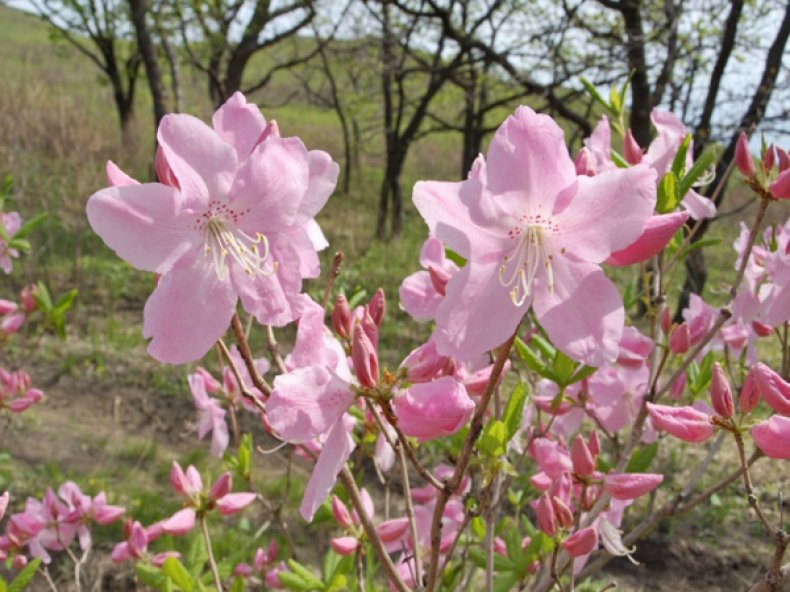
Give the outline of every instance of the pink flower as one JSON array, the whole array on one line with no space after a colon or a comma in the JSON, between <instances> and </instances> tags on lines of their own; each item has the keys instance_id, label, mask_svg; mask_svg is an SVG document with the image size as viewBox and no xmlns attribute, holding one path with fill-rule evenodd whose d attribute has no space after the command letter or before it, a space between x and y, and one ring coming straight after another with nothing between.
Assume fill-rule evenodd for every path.
<instances>
[{"instance_id":1,"label":"pink flower","mask_svg":"<svg viewBox=\"0 0 790 592\"><path fill-rule=\"evenodd\" d=\"M736 166L743 175L748 178L754 177L756 174L756 169L748 145L748 139L745 133L742 131L736 144L735 157Z\"/></svg>"},{"instance_id":2,"label":"pink flower","mask_svg":"<svg viewBox=\"0 0 790 592\"><path fill-rule=\"evenodd\" d=\"M612 498L620 500L631 500L642 496L650 492L658 486L663 480L663 475L659 474L624 473L622 474L609 474L604 477L604 489Z\"/></svg>"},{"instance_id":3,"label":"pink flower","mask_svg":"<svg viewBox=\"0 0 790 592\"><path fill-rule=\"evenodd\" d=\"M751 429L751 434L757 446L769 457L779 459L790 459L790 418L775 415L767 420L757 424Z\"/></svg>"},{"instance_id":4,"label":"pink flower","mask_svg":"<svg viewBox=\"0 0 790 592\"><path fill-rule=\"evenodd\" d=\"M229 433L227 424L225 420L226 411L220 406L217 400L209 396L206 390L206 383L204 377L198 373L187 376L194 404L200 415L198 427L198 436L201 440L208 432L212 432L211 454L217 458L221 458L229 442Z\"/></svg>"},{"instance_id":5,"label":"pink flower","mask_svg":"<svg viewBox=\"0 0 790 592\"><path fill-rule=\"evenodd\" d=\"M22 220L18 212L0 212L0 227L1 225L7 237L12 238L22 226ZM0 266L7 275L12 272L12 258L18 258L19 252L13 248L9 248L4 238L0 238Z\"/></svg>"},{"instance_id":6,"label":"pink flower","mask_svg":"<svg viewBox=\"0 0 790 592\"><path fill-rule=\"evenodd\" d=\"M773 196L779 199L786 199L790 198L790 169L787 169L780 173L774 182L770 186L770 190Z\"/></svg>"},{"instance_id":7,"label":"pink flower","mask_svg":"<svg viewBox=\"0 0 790 592\"><path fill-rule=\"evenodd\" d=\"M576 532L564 541L562 545L566 552L573 557L578 557L586 555L590 553L598 547L598 533L596 528L589 527Z\"/></svg>"},{"instance_id":8,"label":"pink flower","mask_svg":"<svg viewBox=\"0 0 790 592\"><path fill-rule=\"evenodd\" d=\"M405 435L415 437L422 442L453 434L459 430L469 421L475 408L475 404L469 397L463 385L453 378L445 376L428 383L418 383L399 393L393 400L393 405L399 426Z\"/></svg>"},{"instance_id":9,"label":"pink flower","mask_svg":"<svg viewBox=\"0 0 790 592\"><path fill-rule=\"evenodd\" d=\"M756 387L762 397L776 412L786 416L790 416L790 384L785 381L774 371L761 361L752 367L749 374L753 374Z\"/></svg>"},{"instance_id":10,"label":"pink flower","mask_svg":"<svg viewBox=\"0 0 790 592\"><path fill-rule=\"evenodd\" d=\"M581 477L587 477L591 476L595 469L595 461L586 443L580 434L576 436L571 449L571 458L573 465L574 472Z\"/></svg>"},{"instance_id":11,"label":"pink flower","mask_svg":"<svg viewBox=\"0 0 790 592\"><path fill-rule=\"evenodd\" d=\"M713 366L711 382L711 399L713 407L717 414L724 418L731 418L734 412L734 404L731 390L729 382L723 370L717 361Z\"/></svg>"},{"instance_id":12,"label":"pink flower","mask_svg":"<svg viewBox=\"0 0 790 592\"><path fill-rule=\"evenodd\" d=\"M434 319L437 310L445 295L446 286L452 276L458 272L458 266L446 257L444 246L441 241L433 237L429 237L425 242L420 253L420 263L426 271L417 272L404 279L399 289L399 295L401 303L408 314L417 321L425 321Z\"/></svg>"},{"instance_id":13,"label":"pink flower","mask_svg":"<svg viewBox=\"0 0 790 592\"><path fill-rule=\"evenodd\" d=\"M467 260L467 265L447 282L445 299L438 305L436 339L439 352L466 360L500 345L511 335L530 305L554 344L572 358L594 366L615 360L624 321L624 310L618 290L605 275L598 264L635 241L655 207L655 175L645 166L605 171L593 177L578 177L563 140L563 132L552 119L521 106L497 131L489 149L487 161L478 160L473 176L461 183L419 182L414 189L414 202L433 235Z\"/></svg>"},{"instance_id":14,"label":"pink flower","mask_svg":"<svg viewBox=\"0 0 790 592\"><path fill-rule=\"evenodd\" d=\"M87 209L89 223L111 249L136 268L161 274L160 281L145 306L143 335L152 339L147 351L159 361L181 364L202 357L226 330L239 298L244 309L265 324L281 326L299 317L301 278L318 276L319 268L316 250L327 245L313 219L334 188L339 168L324 151L307 151L299 138L281 138L270 130L255 106L249 105L238 92L214 114L214 130L190 115L168 114L160 124L157 140L177 186L154 184L126 184L103 189L89 198Z\"/></svg>"},{"instance_id":15,"label":"pink flower","mask_svg":"<svg viewBox=\"0 0 790 592\"><path fill-rule=\"evenodd\" d=\"M710 438L715 430L708 415L690 406L676 407L647 403L648 413L655 428L666 432L684 441L696 443L702 442Z\"/></svg>"},{"instance_id":16,"label":"pink flower","mask_svg":"<svg viewBox=\"0 0 790 592\"><path fill-rule=\"evenodd\" d=\"M660 252L668 243L689 217L688 212L674 212L669 214L652 216L645 224L641 234L636 241L622 250L612 253L605 263L614 266L624 266L648 260Z\"/></svg>"},{"instance_id":17,"label":"pink flower","mask_svg":"<svg viewBox=\"0 0 790 592\"><path fill-rule=\"evenodd\" d=\"M354 553L359 546L359 542L357 538L352 536L345 536L341 537L336 537L331 539L330 544L333 550L340 555L350 555Z\"/></svg>"}]
</instances>

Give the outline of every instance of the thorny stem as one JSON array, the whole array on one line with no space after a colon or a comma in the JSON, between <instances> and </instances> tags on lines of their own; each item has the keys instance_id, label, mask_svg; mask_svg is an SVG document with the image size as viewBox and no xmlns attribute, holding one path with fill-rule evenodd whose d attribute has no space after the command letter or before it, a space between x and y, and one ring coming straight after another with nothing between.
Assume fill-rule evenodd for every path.
<instances>
[{"instance_id":1,"label":"thorny stem","mask_svg":"<svg viewBox=\"0 0 790 592\"><path fill-rule=\"evenodd\" d=\"M325 311L329 302L334 284L339 274L341 265L342 265L344 259L344 255L343 251L337 251L333 258L332 264L330 268L325 287L322 300L322 307Z\"/></svg>"},{"instance_id":2,"label":"thorny stem","mask_svg":"<svg viewBox=\"0 0 790 592\"><path fill-rule=\"evenodd\" d=\"M367 513L362 502L355 480L348 467L344 466L338 476L345 488L349 496L349 500L356 511L365 532L375 551L377 556L383 567L390 581L399 592L409 592L408 588L398 573L376 530L374 525L370 517Z\"/></svg>"},{"instance_id":3,"label":"thorny stem","mask_svg":"<svg viewBox=\"0 0 790 592\"><path fill-rule=\"evenodd\" d=\"M518 332L518 326L515 332L501 347L490 376L486 391L480 399L470 424L469 431L456 464L456 468L451 478L447 481L437 497L432 519L431 530L430 561L426 588L427 592L433 592L438 579L439 551L441 536L442 517L447 503L450 497L458 488L471 458L475 443L482 430L484 416L500 378Z\"/></svg>"},{"instance_id":4,"label":"thorny stem","mask_svg":"<svg viewBox=\"0 0 790 592\"><path fill-rule=\"evenodd\" d=\"M754 492L752 483L745 454L745 450L743 438L741 433L737 431L734 434L735 441L738 449L741 471L749 502L766 531L769 537L774 537L774 531L760 507L758 499Z\"/></svg>"},{"instance_id":5,"label":"thorny stem","mask_svg":"<svg viewBox=\"0 0 790 592\"><path fill-rule=\"evenodd\" d=\"M244 382L236 365L227 347L221 338L217 343L235 378L242 396L252 402L261 412L265 412L265 407L261 401L246 389ZM269 393L271 392L269 388Z\"/></svg>"},{"instance_id":6,"label":"thorny stem","mask_svg":"<svg viewBox=\"0 0 790 592\"><path fill-rule=\"evenodd\" d=\"M222 592L223 590L221 579L214 556L209 532L205 514L201 513L200 516L200 522L204 541L208 558L208 562L212 573L217 592Z\"/></svg>"},{"instance_id":7,"label":"thorny stem","mask_svg":"<svg viewBox=\"0 0 790 592\"><path fill-rule=\"evenodd\" d=\"M285 374L287 371L282 357L279 350L279 345L274 335L273 329L269 324L265 328L267 344L267 348L270 354L270 356L280 374Z\"/></svg>"},{"instance_id":8,"label":"thorny stem","mask_svg":"<svg viewBox=\"0 0 790 592\"><path fill-rule=\"evenodd\" d=\"M258 373L244 330L238 315L234 313L231 322L231 326L237 341L240 354L244 361L253 384L257 388L267 397L271 394L271 388Z\"/></svg>"}]
</instances>

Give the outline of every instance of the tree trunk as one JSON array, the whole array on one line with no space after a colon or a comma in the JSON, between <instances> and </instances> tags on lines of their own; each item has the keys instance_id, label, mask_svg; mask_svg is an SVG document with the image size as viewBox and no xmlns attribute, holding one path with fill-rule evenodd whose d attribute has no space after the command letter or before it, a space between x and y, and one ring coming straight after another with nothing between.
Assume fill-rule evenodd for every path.
<instances>
[{"instance_id":1,"label":"tree trunk","mask_svg":"<svg viewBox=\"0 0 790 592\"><path fill-rule=\"evenodd\" d=\"M645 39L641 15L641 0L622 0L620 9L623 16L627 38L627 52L629 68L633 73L631 81L631 92L632 100L630 125L634 138L642 148L646 148L650 143L651 135L650 122L651 102L651 94L647 71L645 52Z\"/></svg>"},{"instance_id":2,"label":"tree trunk","mask_svg":"<svg viewBox=\"0 0 790 592\"><path fill-rule=\"evenodd\" d=\"M166 113L166 109L164 101L162 80L156 55L146 21L146 16L148 0L129 0L132 18L135 29L138 47L141 53L147 77L153 105L154 122L155 134L159 123Z\"/></svg>"}]
</instances>

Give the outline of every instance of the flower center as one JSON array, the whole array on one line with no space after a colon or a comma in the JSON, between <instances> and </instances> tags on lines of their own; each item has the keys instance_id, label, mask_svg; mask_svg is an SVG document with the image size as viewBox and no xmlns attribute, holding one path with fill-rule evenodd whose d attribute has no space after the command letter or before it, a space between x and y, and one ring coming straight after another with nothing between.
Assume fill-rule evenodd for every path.
<instances>
[{"instance_id":1,"label":"flower center","mask_svg":"<svg viewBox=\"0 0 790 592\"><path fill-rule=\"evenodd\" d=\"M511 254L503 257L503 262L499 269L499 281L502 286L510 289L511 300L515 306L520 306L524 303L531 292L533 283L539 268L543 266L546 272L546 282L549 293L553 292L553 283L551 243L548 234L557 232L557 226L546 219L539 216L523 216L520 221L525 224L514 227L508 233L508 237L517 242Z\"/></svg>"},{"instance_id":2,"label":"flower center","mask_svg":"<svg viewBox=\"0 0 790 592\"><path fill-rule=\"evenodd\" d=\"M270 255L268 239L264 234L258 233L253 237L236 227L236 223L245 212L237 213L226 205L215 202L211 202L208 209L196 222L196 228L206 231L205 254L212 257L218 276L223 280L227 275L228 269L227 258L231 257L243 270L246 275L270 276L277 272L278 263L272 261L267 269L266 263Z\"/></svg>"}]
</instances>

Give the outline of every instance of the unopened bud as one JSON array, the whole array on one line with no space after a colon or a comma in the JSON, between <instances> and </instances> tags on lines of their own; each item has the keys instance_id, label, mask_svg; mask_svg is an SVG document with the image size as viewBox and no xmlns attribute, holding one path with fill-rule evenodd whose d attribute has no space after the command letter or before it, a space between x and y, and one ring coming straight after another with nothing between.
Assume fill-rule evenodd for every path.
<instances>
[{"instance_id":1,"label":"unopened bud","mask_svg":"<svg viewBox=\"0 0 790 592\"><path fill-rule=\"evenodd\" d=\"M776 160L776 151L774 145L770 144L766 150L763 156L763 168L766 173L770 172L774 167Z\"/></svg>"},{"instance_id":2,"label":"unopened bud","mask_svg":"<svg viewBox=\"0 0 790 592\"><path fill-rule=\"evenodd\" d=\"M363 387L370 388L374 388L378 385L379 375L378 359L375 347L359 323L354 326L352 345L352 360L355 372L359 382Z\"/></svg>"},{"instance_id":3,"label":"unopened bud","mask_svg":"<svg viewBox=\"0 0 790 592\"><path fill-rule=\"evenodd\" d=\"M577 435L573 443L571 450L571 459L573 464L574 472L580 477L586 478L593 474L595 466L592 454L581 435Z\"/></svg>"},{"instance_id":4,"label":"unopened bud","mask_svg":"<svg viewBox=\"0 0 790 592\"><path fill-rule=\"evenodd\" d=\"M332 327L337 335L344 339L350 339L352 331L352 322L350 308L349 304L345 296L341 294L336 298L331 317Z\"/></svg>"},{"instance_id":5,"label":"unopened bud","mask_svg":"<svg viewBox=\"0 0 790 592\"><path fill-rule=\"evenodd\" d=\"M745 177L750 178L756 176L756 169L748 145L748 139L745 133L741 132L736 144L735 155L735 163L739 170Z\"/></svg>"},{"instance_id":6,"label":"unopened bud","mask_svg":"<svg viewBox=\"0 0 790 592\"><path fill-rule=\"evenodd\" d=\"M595 176L596 170L594 159L586 147L581 147L574 162L576 173L581 176Z\"/></svg>"},{"instance_id":7,"label":"unopened bud","mask_svg":"<svg viewBox=\"0 0 790 592\"><path fill-rule=\"evenodd\" d=\"M685 353L689 350L691 338L689 325L685 322L675 327L669 338L669 348L672 353L676 355Z\"/></svg>"},{"instance_id":8,"label":"unopened bud","mask_svg":"<svg viewBox=\"0 0 790 592\"><path fill-rule=\"evenodd\" d=\"M713 408L718 415L726 419L732 417L734 410L733 398L729 382L723 370L717 361L713 366L711 382L711 399Z\"/></svg>"},{"instance_id":9,"label":"unopened bud","mask_svg":"<svg viewBox=\"0 0 790 592\"><path fill-rule=\"evenodd\" d=\"M555 534L557 529L554 509L548 493L544 492L542 496L538 500L535 509L539 528L547 535L551 537Z\"/></svg>"},{"instance_id":10,"label":"unopened bud","mask_svg":"<svg viewBox=\"0 0 790 592\"><path fill-rule=\"evenodd\" d=\"M756 371L753 366L747 374L741 389L738 402L739 410L744 414L750 413L756 406L759 402L761 397L756 381Z\"/></svg>"},{"instance_id":11,"label":"unopened bud","mask_svg":"<svg viewBox=\"0 0 790 592\"><path fill-rule=\"evenodd\" d=\"M664 305L661 309L659 316L659 324L662 331L665 335L669 335L671 329L672 323L671 314L668 306Z\"/></svg>"},{"instance_id":12,"label":"unopened bud","mask_svg":"<svg viewBox=\"0 0 790 592\"><path fill-rule=\"evenodd\" d=\"M344 528L350 528L353 524L351 516L346 506L337 496L333 496L331 505L334 518L339 525Z\"/></svg>"},{"instance_id":13,"label":"unopened bud","mask_svg":"<svg viewBox=\"0 0 790 592\"><path fill-rule=\"evenodd\" d=\"M572 528L574 521L573 513L567 505L556 496L551 499L557 521L561 528L566 529L566 530Z\"/></svg>"},{"instance_id":14,"label":"unopened bud","mask_svg":"<svg viewBox=\"0 0 790 592\"><path fill-rule=\"evenodd\" d=\"M377 327L380 327L386 311L386 299L385 294L382 288L378 288L371 299L368 305L368 310L371 317Z\"/></svg>"},{"instance_id":15,"label":"unopened bud","mask_svg":"<svg viewBox=\"0 0 790 592\"><path fill-rule=\"evenodd\" d=\"M778 156L778 167L780 173L790 168L790 156L784 149L776 147L776 149Z\"/></svg>"}]
</instances>

